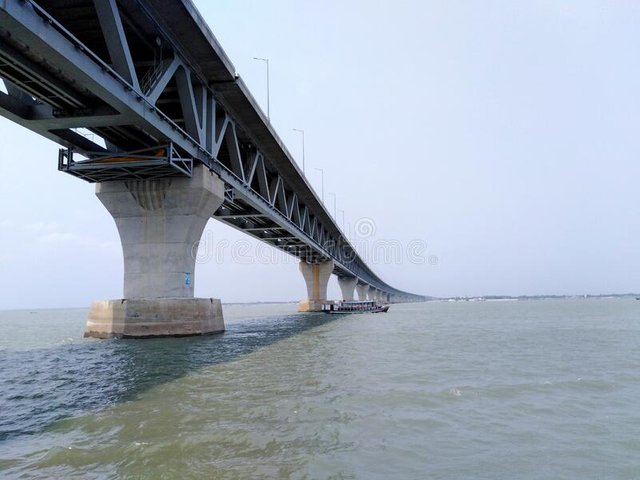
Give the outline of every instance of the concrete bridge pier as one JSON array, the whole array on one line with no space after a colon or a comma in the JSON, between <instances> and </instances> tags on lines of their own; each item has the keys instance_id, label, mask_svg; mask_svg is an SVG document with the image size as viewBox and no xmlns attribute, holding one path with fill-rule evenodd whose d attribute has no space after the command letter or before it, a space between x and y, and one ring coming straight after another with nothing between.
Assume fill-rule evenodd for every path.
<instances>
[{"instance_id":1,"label":"concrete bridge pier","mask_svg":"<svg viewBox=\"0 0 640 480\"><path fill-rule=\"evenodd\" d=\"M124 257L124 299L97 301L92 304L85 332L85 337L109 338L114 337L149 337L211 334L224 331L224 323L220 299L194 298L194 274L197 245L208 220L224 200L224 184L220 179L202 166L194 168L192 178L170 178L157 180L104 182L96 184L96 195L114 218L121 240Z\"/></svg>"},{"instance_id":2,"label":"concrete bridge pier","mask_svg":"<svg viewBox=\"0 0 640 480\"><path fill-rule=\"evenodd\" d=\"M322 305L327 302L327 285L334 268L334 262L331 260L320 263L312 264L302 261L298 264L305 281L307 289L307 299L299 301L298 312L315 312L322 311Z\"/></svg>"},{"instance_id":3,"label":"concrete bridge pier","mask_svg":"<svg viewBox=\"0 0 640 480\"><path fill-rule=\"evenodd\" d=\"M356 288L357 293L358 297L358 300L362 301L366 301L367 299L367 295L369 287L367 284L361 284L357 283L355 288Z\"/></svg>"},{"instance_id":4,"label":"concrete bridge pier","mask_svg":"<svg viewBox=\"0 0 640 480\"><path fill-rule=\"evenodd\" d=\"M354 292L356 287L357 279L354 277L338 277L338 283L341 290L342 295L342 299L346 301L354 301Z\"/></svg>"},{"instance_id":5,"label":"concrete bridge pier","mask_svg":"<svg viewBox=\"0 0 640 480\"><path fill-rule=\"evenodd\" d=\"M368 300L372 301L376 301L377 299L377 290L375 287L369 286L368 293Z\"/></svg>"}]
</instances>

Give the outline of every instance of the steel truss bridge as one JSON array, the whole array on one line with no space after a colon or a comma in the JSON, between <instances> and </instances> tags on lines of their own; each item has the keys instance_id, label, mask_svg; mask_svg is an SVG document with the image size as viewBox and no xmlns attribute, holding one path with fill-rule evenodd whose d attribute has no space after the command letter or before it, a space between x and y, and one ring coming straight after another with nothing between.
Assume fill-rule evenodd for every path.
<instances>
[{"instance_id":1,"label":"steel truss bridge","mask_svg":"<svg viewBox=\"0 0 640 480\"><path fill-rule=\"evenodd\" d=\"M8 93L0 92L0 115L64 146L59 155L59 169L90 182L155 179L174 176L190 176L194 165L201 162L225 182L225 201L213 217L258 239L312 264L332 259L336 276L354 277L380 291L414 302L424 297L404 292L389 286L369 268L343 234L297 166L191 0L0 0L0 76Z\"/></svg>"}]
</instances>

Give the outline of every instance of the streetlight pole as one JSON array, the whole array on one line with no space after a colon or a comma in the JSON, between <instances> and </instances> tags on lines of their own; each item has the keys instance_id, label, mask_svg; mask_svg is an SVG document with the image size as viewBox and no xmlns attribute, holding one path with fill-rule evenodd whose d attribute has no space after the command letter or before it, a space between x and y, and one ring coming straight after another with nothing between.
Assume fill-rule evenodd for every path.
<instances>
[{"instance_id":1,"label":"streetlight pole","mask_svg":"<svg viewBox=\"0 0 640 480\"><path fill-rule=\"evenodd\" d=\"M304 130L303 130L295 128L292 130L302 134L302 160L303 172L303 176L305 173L305 134Z\"/></svg>"},{"instance_id":2,"label":"streetlight pole","mask_svg":"<svg viewBox=\"0 0 640 480\"><path fill-rule=\"evenodd\" d=\"M267 113L269 124L270 122L270 88L269 84L270 80L269 67L269 59L265 58L255 57L252 58L255 60L262 61L266 63L266 70L267 98Z\"/></svg>"},{"instance_id":3,"label":"streetlight pole","mask_svg":"<svg viewBox=\"0 0 640 480\"><path fill-rule=\"evenodd\" d=\"M334 200L334 219L337 223L337 195L334 193L329 192L328 195L329 195L333 196Z\"/></svg>"},{"instance_id":4,"label":"streetlight pole","mask_svg":"<svg viewBox=\"0 0 640 480\"><path fill-rule=\"evenodd\" d=\"M324 172L322 168L316 168L314 169L321 172L321 195L322 201L324 204Z\"/></svg>"},{"instance_id":5,"label":"streetlight pole","mask_svg":"<svg viewBox=\"0 0 640 480\"><path fill-rule=\"evenodd\" d=\"M341 212L342 220L342 229L345 234L346 234L345 229L345 211L341 209L341 210L338 211Z\"/></svg>"}]
</instances>

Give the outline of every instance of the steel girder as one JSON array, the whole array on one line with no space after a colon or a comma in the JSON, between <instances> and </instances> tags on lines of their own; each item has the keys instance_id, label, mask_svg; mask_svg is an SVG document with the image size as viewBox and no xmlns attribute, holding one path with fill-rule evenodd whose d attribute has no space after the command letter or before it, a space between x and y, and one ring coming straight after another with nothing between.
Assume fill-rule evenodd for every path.
<instances>
[{"instance_id":1,"label":"steel girder","mask_svg":"<svg viewBox=\"0 0 640 480\"><path fill-rule=\"evenodd\" d=\"M214 215L217 219L290 254L309 262L334 261L336 275L355 277L382 291L418 300L422 297L397 290L381 280L355 251L317 197L268 122L215 40L211 57L219 59L220 67L207 69L219 73L212 77L176 38L176 34L158 14L170 2L187 8L196 28L202 20L189 0L118 0L4 0L0 5L0 76L7 88L7 94L0 92L0 114L66 147L60 154L60 169L90 181L130 178L154 178L167 175L191 175L191 160L202 163L222 178L227 186L224 203ZM162 145L170 145L167 161L146 157L152 164L144 165L136 154ZM73 162L73 154L85 157L85 161ZM88 129L95 138L83 134L80 129ZM172 156L180 160L178 167L170 161Z\"/></svg>"}]
</instances>

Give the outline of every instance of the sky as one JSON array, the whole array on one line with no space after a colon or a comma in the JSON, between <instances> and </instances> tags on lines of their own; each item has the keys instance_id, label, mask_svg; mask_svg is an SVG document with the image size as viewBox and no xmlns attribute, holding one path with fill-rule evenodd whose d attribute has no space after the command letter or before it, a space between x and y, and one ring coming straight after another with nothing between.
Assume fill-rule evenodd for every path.
<instances>
[{"instance_id":1,"label":"sky","mask_svg":"<svg viewBox=\"0 0 640 480\"><path fill-rule=\"evenodd\" d=\"M640 99L637 87L640 83L640 3L633 1L389 1L301 1L195 0L196 5L258 102L266 109L266 68L255 56L270 59L270 111L272 124L299 163L302 157L301 135L293 128L305 130L305 165L308 178L320 196L324 177L324 200L352 241L382 279L396 288L431 296L578 294L640 292L640 221L637 183L640 176ZM115 223L94 195L92 185L57 171L57 145L0 117L0 308L87 307L92 300L122 297L122 254ZM205 232L195 276L196 295L231 302L299 300L306 294L296 261L211 219ZM329 297L339 298L336 278L330 280Z\"/></svg>"}]
</instances>

